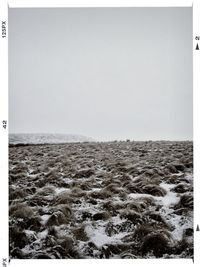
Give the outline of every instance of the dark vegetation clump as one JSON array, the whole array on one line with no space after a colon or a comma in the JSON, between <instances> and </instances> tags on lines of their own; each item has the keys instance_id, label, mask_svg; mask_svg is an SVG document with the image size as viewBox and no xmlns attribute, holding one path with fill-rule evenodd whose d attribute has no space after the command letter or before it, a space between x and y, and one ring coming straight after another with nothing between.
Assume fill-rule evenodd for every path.
<instances>
[{"instance_id":1,"label":"dark vegetation clump","mask_svg":"<svg viewBox=\"0 0 200 267\"><path fill-rule=\"evenodd\" d=\"M33 212L32 208L31 208L27 205L24 203L20 203L16 204L10 205L9 212L10 216L23 219L30 218L34 216L34 212Z\"/></svg>"},{"instance_id":2,"label":"dark vegetation clump","mask_svg":"<svg viewBox=\"0 0 200 267\"><path fill-rule=\"evenodd\" d=\"M192 191L192 187L187 183L179 183L178 185L174 187L173 191L177 193L185 193L191 191Z\"/></svg>"},{"instance_id":3,"label":"dark vegetation clump","mask_svg":"<svg viewBox=\"0 0 200 267\"><path fill-rule=\"evenodd\" d=\"M73 202L73 197L67 192L62 192L64 193L60 193L57 197L56 195L55 202L56 205L63 204L69 204Z\"/></svg>"},{"instance_id":4,"label":"dark vegetation clump","mask_svg":"<svg viewBox=\"0 0 200 267\"><path fill-rule=\"evenodd\" d=\"M143 192L147 194L149 194L155 196L165 196L166 194L166 190L159 186L155 185L145 185L143 188Z\"/></svg>"},{"instance_id":5,"label":"dark vegetation clump","mask_svg":"<svg viewBox=\"0 0 200 267\"><path fill-rule=\"evenodd\" d=\"M175 209L185 208L190 210L193 209L193 196L190 194L186 193L180 196L180 200L178 204L176 206L175 204Z\"/></svg>"},{"instance_id":6,"label":"dark vegetation clump","mask_svg":"<svg viewBox=\"0 0 200 267\"><path fill-rule=\"evenodd\" d=\"M26 235L23 231L16 227L17 228L12 227L11 229L10 227L9 239L10 237L10 243L13 243L14 244L14 248L15 247L21 248L20 249L24 247L29 243L28 239Z\"/></svg>"},{"instance_id":7,"label":"dark vegetation clump","mask_svg":"<svg viewBox=\"0 0 200 267\"><path fill-rule=\"evenodd\" d=\"M15 189L11 187L10 186L9 195L9 200L12 201L18 199L24 199L27 195L27 193L25 192L26 191L19 188L15 188Z\"/></svg>"},{"instance_id":8,"label":"dark vegetation clump","mask_svg":"<svg viewBox=\"0 0 200 267\"><path fill-rule=\"evenodd\" d=\"M121 218L126 218L126 219L131 221L134 224L141 223L143 222L142 215L139 213L134 211L128 210L124 210L120 215Z\"/></svg>"},{"instance_id":9,"label":"dark vegetation clump","mask_svg":"<svg viewBox=\"0 0 200 267\"><path fill-rule=\"evenodd\" d=\"M77 240L84 241L88 241L89 239L85 231L85 227L84 225L79 228L77 228L72 231L74 236L76 239Z\"/></svg>"},{"instance_id":10,"label":"dark vegetation clump","mask_svg":"<svg viewBox=\"0 0 200 267\"><path fill-rule=\"evenodd\" d=\"M170 246L169 241L167 237L161 233L158 233L154 232L145 236L142 243L141 247L141 251L142 255L144 255L152 251L155 256L157 257L161 257L170 250Z\"/></svg>"},{"instance_id":11,"label":"dark vegetation clump","mask_svg":"<svg viewBox=\"0 0 200 267\"><path fill-rule=\"evenodd\" d=\"M47 221L46 225L49 226L67 224L72 220L73 216L73 214L71 208L66 204L62 204L55 206L52 210L52 214Z\"/></svg>"},{"instance_id":12,"label":"dark vegetation clump","mask_svg":"<svg viewBox=\"0 0 200 267\"><path fill-rule=\"evenodd\" d=\"M95 221L102 220L106 220L110 217L109 214L110 213L104 212L99 212L101 213L97 213L93 215L93 220Z\"/></svg>"},{"instance_id":13,"label":"dark vegetation clump","mask_svg":"<svg viewBox=\"0 0 200 267\"><path fill-rule=\"evenodd\" d=\"M78 171L77 172L73 177L76 178L87 178L94 174L95 174L94 170L93 170L89 168L85 168L87 169L82 169Z\"/></svg>"}]
</instances>

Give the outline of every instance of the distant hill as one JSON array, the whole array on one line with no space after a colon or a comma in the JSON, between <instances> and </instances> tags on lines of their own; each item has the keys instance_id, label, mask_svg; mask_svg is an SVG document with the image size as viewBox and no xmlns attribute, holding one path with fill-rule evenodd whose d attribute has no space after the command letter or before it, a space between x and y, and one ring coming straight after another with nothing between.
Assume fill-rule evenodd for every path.
<instances>
[{"instance_id":1,"label":"distant hill","mask_svg":"<svg viewBox=\"0 0 200 267\"><path fill-rule=\"evenodd\" d=\"M82 142L88 142L95 141L91 138L79 135L67 134L41 134L37 133L39 134L9 134L9 144L50 144L63 143Z\"/></svg>"}]
</instances>

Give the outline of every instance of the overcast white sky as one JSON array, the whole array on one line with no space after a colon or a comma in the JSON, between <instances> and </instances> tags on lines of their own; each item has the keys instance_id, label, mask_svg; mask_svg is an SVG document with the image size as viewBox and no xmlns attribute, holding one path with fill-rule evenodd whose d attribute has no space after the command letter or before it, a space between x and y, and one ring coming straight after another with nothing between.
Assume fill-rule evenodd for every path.
<instances>
[{"instance_id":1,"label":"overcast white sky","mask_svg":"<svg viewBox=\"0 0 200 267\"><path fill-rule=\"evenodd\" d=\"M130 139L139 140L156 140L166 139L177 140L192 139L193 132L192 117L192 8L102 8L22 9L9 9L9 131L13 133L69 133L80 134L92 137L98 140Z\"/></svg>"}]
</instances>

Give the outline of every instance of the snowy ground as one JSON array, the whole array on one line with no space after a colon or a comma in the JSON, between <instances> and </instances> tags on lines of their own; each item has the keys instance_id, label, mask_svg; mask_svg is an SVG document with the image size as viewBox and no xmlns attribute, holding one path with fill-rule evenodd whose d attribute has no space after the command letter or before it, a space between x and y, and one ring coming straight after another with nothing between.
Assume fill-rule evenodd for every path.
<instances>
[{"instance_id":1,"label":"snowy ground","mask_svg":"<svg viewBox=\"0 0 200 267\"><path fill-rule=\"evenodd\" d=\"M91 138L85 137L85 136L69 134L9 134L9 143L12 144L46 144L65 143L70 143L92 141L95 141Z\"/></svg>"},{"instance_id":2,"label":"snowy ground","mask_svg":"<svg viewBox=\"0 0 200 267\"><path fill-rule=\"evenodd\" d=\"M13 146L9 148L9 177L10 191L9 195L10 211L10 258L155 258L191 258L193 253L193 142L142 142L74 143L64 144Z\"/></svg>"}]
</instances>

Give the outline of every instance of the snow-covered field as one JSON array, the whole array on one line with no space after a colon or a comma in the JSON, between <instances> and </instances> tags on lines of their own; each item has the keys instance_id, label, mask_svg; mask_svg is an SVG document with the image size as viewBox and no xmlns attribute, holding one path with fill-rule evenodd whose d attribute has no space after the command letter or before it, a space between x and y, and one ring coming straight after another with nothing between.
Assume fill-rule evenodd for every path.
<instances>
[{"instance_id":1,"label":"snow-covered field","mask_svg":"<svg viewBox=\"0 0 200 267\"><path fill-rule=\"evenodd\" d=\"M12 145L9 149L9 168L10 238L10 258L17 258L146 258L191 258L193 254L193 143L164 141L160 142L132 142L128 142L82 143L50 144L26 145L28 146Z\"/></svg>"},{"instance_id":2,"label":"snow-covered field","mask_svg":"<svg viewBox=\"0 0 200 267\"><path fill-rule=\"evenodd\" d=\"M52 144L59 143L80 142L95 141L91 138L79 135L65 134L9 134L9 143L12 144Z\"/></svg>"}]
</instances>

